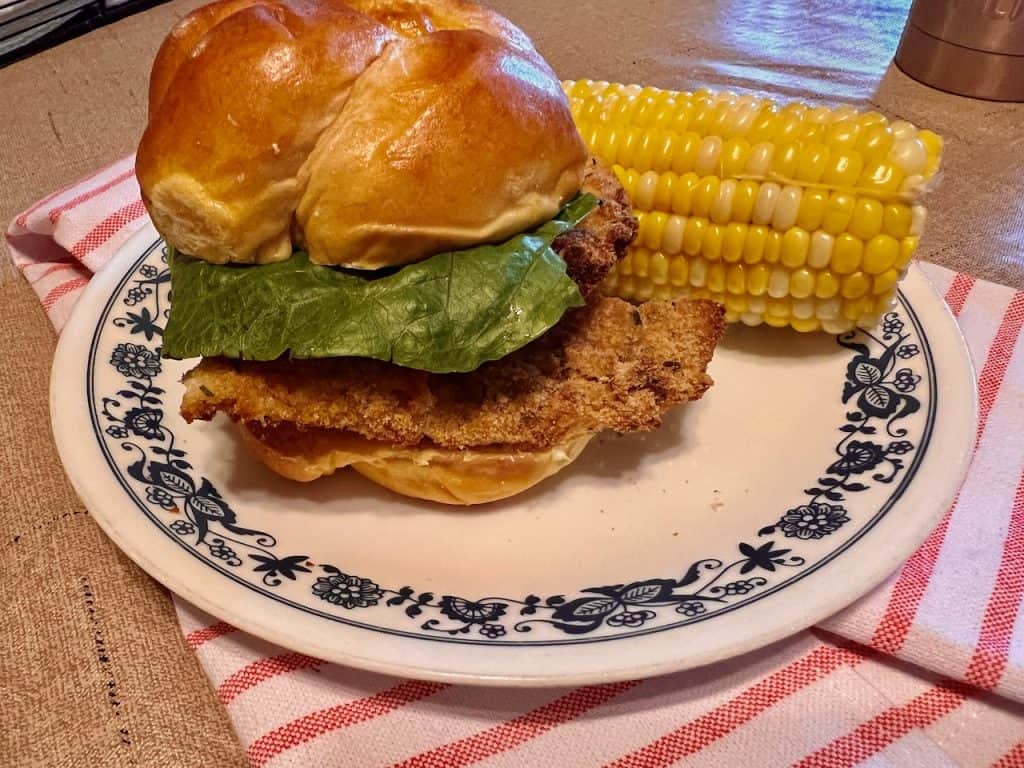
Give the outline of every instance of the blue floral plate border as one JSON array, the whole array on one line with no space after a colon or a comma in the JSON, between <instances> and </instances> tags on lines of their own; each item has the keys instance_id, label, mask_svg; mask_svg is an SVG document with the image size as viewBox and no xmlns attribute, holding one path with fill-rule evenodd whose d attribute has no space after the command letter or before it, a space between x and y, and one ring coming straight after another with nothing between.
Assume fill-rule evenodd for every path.
<instances>
[{"instance_id":1,"label":"blue floral plate border","mask_svg":"<svg viewBox=\"0 0 1024 768\"><path fill-rule=\"evenodd\" d=\"M318 656L373 669L435 679L512 684L550 684L626 678L693 666L756 647L816 621L859 596L886 575L923 539L954 492L966 468L976 401L969 355L947 310L917 270L907 277L897 303L878 329L839 336L827 368L841 375L836 394L842 403L834 448L814 476L793 480L802 487L725 550L720 548L652 578L629 572L616 582L558 584L562 589L482 596L437 585L394 581L385 573L353 572L347 563L321 557L313 540L296 541L260 523L195 462L184 423L176 414L179 389L158 355L170 284L162 244L151 230L135 237L89 287L62 338L54 368L51 399L55 435L67 472L96 519L126 552L170 588L214 614L275 642ZM833 584L844 581L837 594L808 598L807 584ZM850 551L871 552L878 561L867 567L863 557L839 557Z\"/></svg>"}]
</instances>

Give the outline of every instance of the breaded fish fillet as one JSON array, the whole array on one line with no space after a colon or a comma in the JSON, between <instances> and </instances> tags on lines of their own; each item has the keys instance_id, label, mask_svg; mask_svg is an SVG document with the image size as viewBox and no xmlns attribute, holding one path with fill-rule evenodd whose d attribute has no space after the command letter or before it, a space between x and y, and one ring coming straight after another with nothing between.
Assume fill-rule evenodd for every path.
<instances>
[{"instance_id":1,"label":"breaded fish fillet","mask_svg":"<svg viewBox=\"0 0 1024 768\"><path fill-rule=\"evenodd\" d=\"M701 396L712 382L705 371L723 329L723 308L709 301L649 302L637 307L616 298L599 298L586 307L569 312L557 326L541 338L505 358L464 374L431 374L367 359L346 359L258 362L207 359L186 376L182 413L187 420L208 419L221 410L235 420L315 426L346 430L370 439L403 446L430 445L448 448L495 446L527 450L543 449L606 428L624 432L657 428L666 409Z\"/></svg>"}]
</instances>

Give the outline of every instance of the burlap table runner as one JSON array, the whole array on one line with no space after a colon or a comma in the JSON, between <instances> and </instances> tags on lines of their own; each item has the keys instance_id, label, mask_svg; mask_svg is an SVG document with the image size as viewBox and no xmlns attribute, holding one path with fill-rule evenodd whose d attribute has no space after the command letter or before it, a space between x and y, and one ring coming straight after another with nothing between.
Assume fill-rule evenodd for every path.
<instances>
[{"instance_id":1,"label":"burlap table runner","mask_svg":"<svg viewBox=\"0 0 1024 768\"><path fill-rule=\"evenodd\" d=\"M116 551L91 522L64 478L49 435L47 393L54 338L36 298L5 258L0 260L0 376L6 408L0 409L0 575L7 612L0 634L6 652L0 662L0 686L7 695L0 724L5 765L245 765L223 710L181 638L166 594ZM947 137L946 172L942 188L928 201L933 213L920 254L945 266L1018 287L1024 285L1024 209L1018 204L1024 159L1013 147L1020 144L1024 107L966 100L928 90L885 65L894 49L908 1L877 5L868 15L858 2L793 2L793 14L764 15L753 3L669 0L556 4L540 0L506 0L493 4L524 26L563 78L593 77L677 87L749 87L777 96L873 104L878 110L930 127ZM144 121L147 69L160 40L176 19L201 2L186 0L162 6L0 71L0 93L7 108L0 129L0 220L5 221L36 199L133 149Z\"/></svg>"}]
</instances>

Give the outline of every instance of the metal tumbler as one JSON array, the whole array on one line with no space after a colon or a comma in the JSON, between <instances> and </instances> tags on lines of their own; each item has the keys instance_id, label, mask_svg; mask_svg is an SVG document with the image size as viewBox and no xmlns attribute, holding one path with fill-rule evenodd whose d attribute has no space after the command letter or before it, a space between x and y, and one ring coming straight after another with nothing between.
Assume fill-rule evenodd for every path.
<instances>
[{"instance_id":1,"label":"metal tumbler","mask_svg":"<svg viewBox=\"0 0 1024 768\"><path fill-rule=\"evenodd\" d=\"M1024 0L915 0L895 58L896 65L910 76L926 84L945 91L983 99L1003 101L1024 101Z\"/></svg>"}]
</instances>

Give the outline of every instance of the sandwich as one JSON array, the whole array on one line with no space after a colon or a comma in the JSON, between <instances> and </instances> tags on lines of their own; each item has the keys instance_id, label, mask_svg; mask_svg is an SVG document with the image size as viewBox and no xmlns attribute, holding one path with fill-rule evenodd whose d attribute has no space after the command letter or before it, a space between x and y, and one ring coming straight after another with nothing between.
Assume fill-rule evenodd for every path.
<instances>
[{"instance_id":1,"label":"sandwich","mask_svg":"<svg viewBox=\"0 0 1024 768\"><path fill-rule=\"evenodd\" d=\"M169 247L173 299L161 350L166 357L202 359L185 377L181 412L187 421L228 415L253 453L275 473L306 482L348 466L400 494L452 504L478 504L517 494L570 464L601 430L628 432L657 428L668 409L702 396L712 382L706 370L723 328L723 309L709 300L633 303L601 295L601 285L638 232L626 193L612 173L588 154L556 76L522 31L492 10L465 0L222 0L191 13L167 36L151 73L148 123L137 153L137 174L146 208Z\"/></svg>"}]
</instances>

